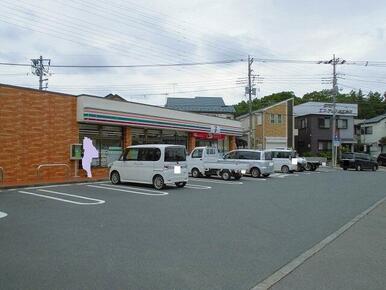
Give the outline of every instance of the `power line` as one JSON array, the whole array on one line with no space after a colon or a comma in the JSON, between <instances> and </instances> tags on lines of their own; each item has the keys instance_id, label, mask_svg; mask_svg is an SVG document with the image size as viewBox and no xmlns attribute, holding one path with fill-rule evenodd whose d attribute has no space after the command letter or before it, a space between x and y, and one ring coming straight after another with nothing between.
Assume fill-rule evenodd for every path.
<instances>
[{"instance_id":1,"label":"power line","mask_svg":"<svg viewBox=\"0 0 386 290\"><path fill-rule=\"evenodd\" d=\"M233 59L231 60L210 61L206 62L194 62L176 63L162 64L164 63L150 64L125 65L68 65L58 64L60 65L51 64L51 67L58 68L86 68L84 69L93 68L97 69L100 68L138 68L161 67L165 67L188 66L194 66L211 65L228 64L244 62L247 60L241 59ZM14 63L0 62L0 65L11 66L30 66L30 64L20 63Z\"/></svg>"}]
</instances>

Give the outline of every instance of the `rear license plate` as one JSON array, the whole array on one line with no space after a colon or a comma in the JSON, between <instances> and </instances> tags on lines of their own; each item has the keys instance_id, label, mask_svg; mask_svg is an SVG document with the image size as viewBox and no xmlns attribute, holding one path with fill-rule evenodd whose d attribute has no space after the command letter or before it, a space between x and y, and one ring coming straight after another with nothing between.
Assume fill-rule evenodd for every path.
<instances>
[{"instance_id":1,"label":"rear license plate","mask_svg":"<svg viewBox=\"0 0 386 290\"><path fill-rule=\"evenodd\" d=\"M181 174L181 166L174 166L174 174Z\"/></svg>"}]
</instances>

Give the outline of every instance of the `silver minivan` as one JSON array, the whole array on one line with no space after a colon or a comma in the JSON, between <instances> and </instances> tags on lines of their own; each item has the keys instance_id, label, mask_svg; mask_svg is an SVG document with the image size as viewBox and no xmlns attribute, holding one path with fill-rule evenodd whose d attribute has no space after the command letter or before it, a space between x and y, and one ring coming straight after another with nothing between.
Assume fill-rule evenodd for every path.
<instances>
[{"instance_id":1,"label":"silver minivan","mask_svg":"<svg viewBox=\"0 0 386 290\"><path fill-rule=\"evenodd\" d=\"M235 161L247 164L248 168L246 174L250 175L256 178L261 176L268 177L274 170L274 164L272 160L265 160L265 153L264 151L249 149L239 149L228 152L223 158L224 160Z\"/></svg>"},{"instance_id":2,"label":"silver minivan","mask_svg":"<svg viewBox=\"0 0 386 290\"><path fill-rule=\"evenodd\" d=\"M186 158L186 151L185 146L177 145L156 144L152 145L140 145L130 146L126 148L118 161L113 162L110 168L110 179L113 184L118 184L121 182L128 182L152 184L157 189L162 189L167 184L174 184L178 187L183 187L186 185L188 178L188 174Z\"/></svg>"},{"instance_id":3,"label":"silver minivan","mask_svg":"<svg viewBox=\"0 0 386 290\"><path fill-rule=\"evenodd\" d=\"M274 164L274 171L285 173L291 173L297 170L297 160L295 154L293 150L289 149L277 148L279 149L269 149L265 150L265 159L272 159L272 160Z\"/></svg>"}]
</instances>

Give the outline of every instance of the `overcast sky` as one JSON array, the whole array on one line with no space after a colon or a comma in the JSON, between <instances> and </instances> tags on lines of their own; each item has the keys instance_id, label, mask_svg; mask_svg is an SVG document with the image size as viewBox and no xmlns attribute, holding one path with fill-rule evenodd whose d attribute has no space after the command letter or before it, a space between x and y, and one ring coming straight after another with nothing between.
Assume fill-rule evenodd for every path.
<instances>
[{"instance_id":1,"label":"overcast sky","mask_svg":"<svg viewBox=\"0 0 386 290\"><path fill-rule=\"evenodd\" d=\"M329 60L335 52L338 57L348 60L386 61L386 2L352 0L332 1L244 0L193 0L189 1L177 0L142 1L128 0L58 0L54 1L34 0L1 0L0 19L0 62L29 63L31 58L37 58L41 55L52 60L50 64L107 65L120 65L214 61L246 58L248 54L256 58L311 60ZM48 84L48 90L79 94L85 93L101 96L111 93L116 93L131 101L161 105L165 104L166 97L223 96L227 104L233 104L245 99L243 82L247 75L247 63L242 62L231 64L166 68L107 69L51 68ZM254 74L261 76L256 82L259 97L275 92L292 91L299 96L311 91L331 88L330 79L333 67L323 64L253 63ZM365 93L370 90L384 92L386 88L386 67L377 67L353 65L340 65L337 71L341 74L338 83L343 92L361 88ZM38 80L28 67L12 67L0 66L0 83L37 87Z\"/></svg>"}]
</instances>

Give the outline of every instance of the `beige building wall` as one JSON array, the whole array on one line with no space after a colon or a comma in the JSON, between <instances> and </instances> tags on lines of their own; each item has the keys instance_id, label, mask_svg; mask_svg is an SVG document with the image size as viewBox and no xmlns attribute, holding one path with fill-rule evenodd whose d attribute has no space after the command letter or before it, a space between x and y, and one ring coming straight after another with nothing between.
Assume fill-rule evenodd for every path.
<instances>
[{"instance_id":1,"label":"beige building wall","mask_svg":"<svg viewBox=\"0 0 386 290\"><path fill-rule=\"evenodd\" d=\"M257 147L262 146L264 149L266 146L266 137L280 137L287 138L287 103L285 102L269 108L262 112L263 116L261 125L256 125L256 141ZM278 124L271 124L271 114L282 114L282 122Z\"/></svg>"}]
</instances>

